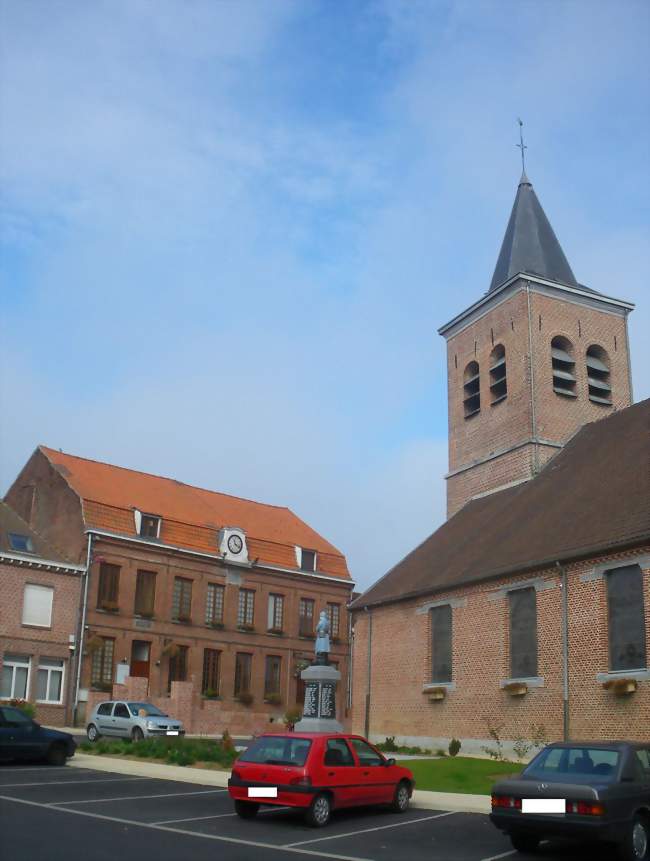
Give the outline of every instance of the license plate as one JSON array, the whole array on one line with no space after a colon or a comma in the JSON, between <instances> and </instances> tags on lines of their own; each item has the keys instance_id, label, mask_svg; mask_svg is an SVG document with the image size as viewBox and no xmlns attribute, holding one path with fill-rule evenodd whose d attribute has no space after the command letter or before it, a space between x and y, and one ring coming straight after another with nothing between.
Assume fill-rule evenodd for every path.
<instances>
[{"instance_id":1,"label":"license plate","mask_svg":"<svg viewBox=\"0 0 650 861\"><path fill-rule=\"evenodd\" d=\"M277 798L278 791L276 787L248 787L248 798L258 798L262 797Z\"/></svg>"},{"instance_id":2,"label":"license plate","mask_svg":"<svg viewBox=\"0 0 650 861\"><path fill-rule=\"evenodd\" d=\"M522 813L549 814L566 814L566 799L528 799L522 798Z\"/></svg>"},{"instance_id":3,"label":"license plate","mask_svg":"<svg viewBox=\"0 0 650 861\"><path fill-rule=\"evenodd\" d=\"M179 731L177 730L168 730L166 734L169 736L175 736L179 735Z\"/></svg>"}]
</instances>

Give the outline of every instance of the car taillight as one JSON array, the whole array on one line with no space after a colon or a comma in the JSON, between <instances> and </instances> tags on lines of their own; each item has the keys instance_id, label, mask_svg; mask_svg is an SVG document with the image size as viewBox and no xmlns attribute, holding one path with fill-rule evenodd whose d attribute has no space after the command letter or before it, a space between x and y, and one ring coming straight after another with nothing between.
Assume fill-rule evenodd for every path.
<instances>
[{"instance_id":1,"label":"car taillight","mask_svg":"<svg viewBox=\"0 0 650 861\"><path fill-rule=\"evenodd\" d=\"M604 815L605 811L604 806L601 804L596 802L574 801L568 801L566 807L566 812L569 813L583 815L594 815L599 816Z\"/></svg>"},{"instance_id":2,"label":"car taillight","mask_svg":"<svg viewBox=\"0 0 650 861\"><path fill-rule=\"evenodd\" d=\"M296 786L311 786L312 782L310 777L306 776L293 777L289 782L289 785Z\"/></svg>"},{"instance_id":3,"label":"car taillight","mask_svg":"<svg viewBox=\"0 0 650 861\"><path fill-rule=\"evenodd\" d=\"M492 795L491 802L492 808L508 808L521 810L522 804L521 798L510 796Z\"/></svg>"}]
</instances>

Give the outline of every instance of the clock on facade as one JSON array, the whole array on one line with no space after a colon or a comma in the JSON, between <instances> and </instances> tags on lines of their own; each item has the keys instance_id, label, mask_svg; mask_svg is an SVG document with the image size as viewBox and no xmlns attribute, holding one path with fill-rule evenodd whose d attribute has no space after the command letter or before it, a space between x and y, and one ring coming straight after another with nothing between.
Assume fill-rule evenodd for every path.
<instances>
[{"instance_id":1,"label":"clock on facade","mask_svg":"<svg viewBox=\"0 0 650 861\"><path fill-rule=\"evenodd\" d=\"M239 535L232 535L228 538L227 545L230 552L235 555L239 554L242 550L243 546L243 541Z\"/></svg>"}]
</instances>

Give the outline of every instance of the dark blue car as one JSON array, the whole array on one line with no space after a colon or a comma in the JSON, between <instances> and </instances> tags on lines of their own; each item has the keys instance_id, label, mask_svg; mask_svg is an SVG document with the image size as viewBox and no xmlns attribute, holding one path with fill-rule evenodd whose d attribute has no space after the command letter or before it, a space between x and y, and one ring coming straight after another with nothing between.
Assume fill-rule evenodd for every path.
<instances>
[{"instance_id":1,"label":"dark blue car","mask_svg":"<svg viewBox=\"0 0 650 861\"><path fill-rule=\"evenodd\" d=\"M72 734L44 728L22 711L10 706L0 706L0 761L21 760L27 761L44 760L53 765L59 766L65 765L67 758L74 756L76 744Z\"/></svg>"}]
</instances>

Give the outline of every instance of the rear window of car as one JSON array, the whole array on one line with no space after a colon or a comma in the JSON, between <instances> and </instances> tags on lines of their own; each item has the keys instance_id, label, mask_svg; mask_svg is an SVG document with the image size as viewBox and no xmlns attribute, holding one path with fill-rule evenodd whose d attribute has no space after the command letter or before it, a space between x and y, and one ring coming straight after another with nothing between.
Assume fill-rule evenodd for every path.
<instances>
[{"instance_id":1,"label":"rear window of car","mask_svg":"<svg viewBox=\"0 0 650 861\"><path fill-rule=\"evenodd\" d=\"M523 772L524 777L542 778L558 782L569 782L573 779L578 778L582 780L586 777L592 777L602 780L610 780L615 777L620 759L620 751L613 749L593 748L586 746L576 746L568 748L548 748L540 753Z\"/></svg>"},{"instance_id":2,"label":"rear window of car","mask_svg":"<svg viewBox=\"0 0 650 861\"><path fill-rule=\"evenodd\" d=\"M311 746L311 741L307 739L280 736L278 737L262 737L253 742L244 753L240 755L239 761L272 765L304 766Z\"/></svg>"}]
</instances>

